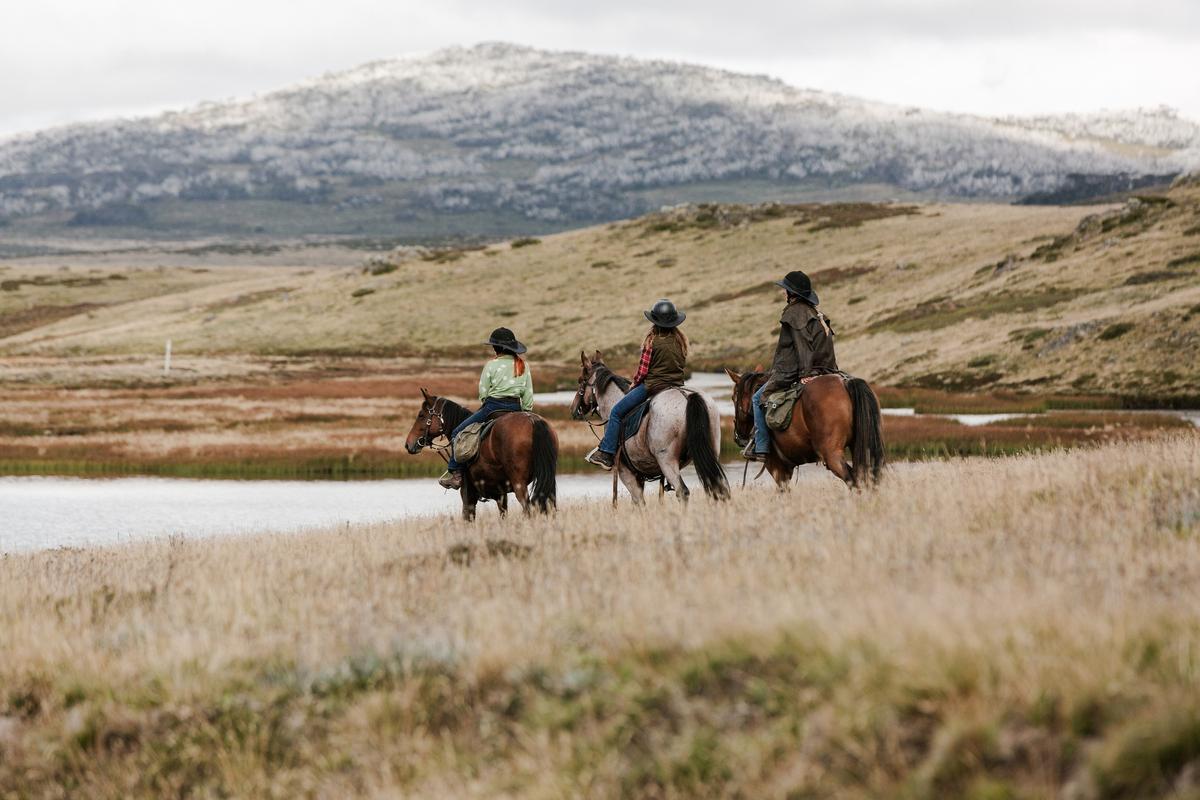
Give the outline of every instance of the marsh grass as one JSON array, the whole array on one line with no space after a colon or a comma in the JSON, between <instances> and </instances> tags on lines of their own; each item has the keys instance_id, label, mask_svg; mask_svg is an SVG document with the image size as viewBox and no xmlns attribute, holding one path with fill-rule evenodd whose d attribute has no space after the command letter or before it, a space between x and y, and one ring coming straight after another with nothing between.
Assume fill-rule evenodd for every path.
<instances>
[{"instance_id":1,"label":"marsh grass","mask_svg":"<svg viewBox=\"0 0 1200 800\"><path fill-rule=\"evenodd\" d=\"M369 796L1125 797L1196 791L1193 762L1200 754L1197 658L1200 642L1200 439L1187 437L1006 459L928 464L893 469L877 492L851 494L830 476L817 475L783 497L756 486L724 504L652 502L646 511L590 503L568 506L551 518L487 520L473 526L445 518L289 535L197 540L167 539L106 549L49 551L0 558L0 794L16 796Z\"/></svg>"},{"instance_id":2,"label":"marsh grass","mask_svg":"<svg viewBox=\"0 0 1200 800\"><path fill-rule=\"evenodd\" d=\"M403 447L420 403L420 387L470 403L475 390L476 370L462 365L398 365L385 361L319 360L314 363L291 360L288 374L277 368L253 380L206 377L175 385L112 388L102 383L60 386L45 381L0 387L4 416L0 421L0 474L105 476L140 475L193 478L274 479L374 479L430 477L442 473L444 462L432 453L411 457ZM948 420L916 420L886 416L883 428L891 457L925 459L950 455L998 455L1063 445L1150 435L1175 423L1169 417L1140 416L1141 424L1098 425L1084 420L1052 429L1023 420L1018 427L970 429ZM954 394L932 389L876 387L884 406L915 406L920 413L1041 412L1056 408L1116 407L1120 401L1090 396L1037 397L1007 393ZM597 442L585 424L570 419L568 406L538 406L560 437L560 472L592 471L582 458ZM538 386L574 388L577 370L559 364L533 364ZM723 421L722 458L738 458L729 419Z\"/></svg>"}]
</instances>

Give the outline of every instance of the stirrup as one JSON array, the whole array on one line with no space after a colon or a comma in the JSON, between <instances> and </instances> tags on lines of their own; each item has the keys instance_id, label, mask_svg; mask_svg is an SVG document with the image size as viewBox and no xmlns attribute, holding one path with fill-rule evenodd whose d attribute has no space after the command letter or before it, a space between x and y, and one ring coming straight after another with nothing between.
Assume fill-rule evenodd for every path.
<instances>
[{"instance_id":1,"label":"stirrup","mask_svg":"<svg viewBox=\"0 0 1200 800\"><path fill-rule=\"evenodd\" d=\"M447 489L459 489L462 485L462 477L460 472L456 472L446 471L438 480L439 485Z\"/></svg>"},{"instance_id":2,"label":"stirrup","mask_svg":"<svg viewBox=\"0 0 1200 800\"><path fill-rule=\"evenodd\" d=\"M765 462L767 454L758 453L755 449L755 443L753 439L742 449L741 454L742 458L747 461L756 462Z\"/></svg>"}]
</instances>

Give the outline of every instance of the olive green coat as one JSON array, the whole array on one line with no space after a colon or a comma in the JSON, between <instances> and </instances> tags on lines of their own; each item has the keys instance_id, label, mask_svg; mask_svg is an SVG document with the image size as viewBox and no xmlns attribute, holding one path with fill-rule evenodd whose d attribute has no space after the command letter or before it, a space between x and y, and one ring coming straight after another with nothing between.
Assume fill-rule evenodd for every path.
<instances>
[{"instance_id":1,"label":"olive green coat","mask_svg":"<svg viewBox=\"0 0 1200 800\"><path fill-rule=\"evenodd\" d=\"M801 301L788 303L782 314L780 334L771 370L767 391L791 386L803 377L839 372L834 351L834 334L826 317L813 306Z\"/></svg>"},{"instance_id":2,"label":"olive green coat","mask_svg":"<svg viewBox=\"0 0 1200 800\"><path fill-rule=\"evenodd\" d=\"M648 392L652 395L668 388L682 386L684 382L684 375L686 364L686 358L675 336L668 334L654 334L650 365L643 382Z\"/></svg>"}]
</instances>

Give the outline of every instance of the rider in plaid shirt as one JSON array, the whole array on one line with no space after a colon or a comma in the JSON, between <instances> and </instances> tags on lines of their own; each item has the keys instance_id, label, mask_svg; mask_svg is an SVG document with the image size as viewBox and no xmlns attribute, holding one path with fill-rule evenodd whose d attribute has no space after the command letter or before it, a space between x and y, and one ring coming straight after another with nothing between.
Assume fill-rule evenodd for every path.
<instances>
[{"instance_id":1,"label":"rider in plaid shirt","mask_svg":"<svg viewBox=\"0 0 1200 800\"><path fill-rule=\"evenodd\" d=\"M653 333L647 335L643 343L638 367L633 380L631 388L641 385L649 371L653 352Z\"/></svg>"},{"instance_id":2,"label":"rider in plaid shirt","mask_svg":"<svg viewBox=\"0 0 1200 800\"><path fill-rule=\"evenodd\" d=\"M645 317L654 324L644 341L637 371L627 394L612 410L606 425L604 436L598 447L586 456L586 460L605 469L612 469L623 418L634 408L659 391L683 385L688 347L687 337L677 328L684 320L686 315L676 309L673 303L665 299L657 302L651 310L644 312Z\"/></svg>"}]
</instances>

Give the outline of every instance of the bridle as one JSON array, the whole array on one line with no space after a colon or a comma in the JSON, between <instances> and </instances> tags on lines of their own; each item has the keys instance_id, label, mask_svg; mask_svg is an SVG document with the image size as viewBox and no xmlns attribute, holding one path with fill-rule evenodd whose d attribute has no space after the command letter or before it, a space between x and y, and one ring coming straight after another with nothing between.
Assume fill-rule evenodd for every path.
<instances>
[{"instance_id":1,"label":"bridle","mask_svg":"<svg viewBox=\"0 0 1200 800\"><path fill-rule=\"evenodd\" d=\"M416 441L418 448L429 448L439 453L443 458L448 460L444 452L451 447L449 443L442 445L436 444L435 439L439 437L448 437L446 429L447 425L444 417L445 407L447 401L445 397L438 397L428 409L423 409L421 413L425 420L424 432ZM435 417L439 424L439 434L432 436L432 429Z\"/></svg>"},{"instance_id":2,"label":"bridle","mask_svg":"<svg viewBox=\"0 0 1200 800\"><path fill-rule=\"evenodd\" d=\"M605 427L607 420L600 417L597 394L593 385L595 372L591 372L587 377L581 376L578 382L578 387L573 403L573 414L574 418L585 422L599 443L601 438L596 429ZM592 389L592 398L589 409L585 410L587 392L588 388ZM597 417L595 421L587 417Z\"/></svg>"}]
</instances>

